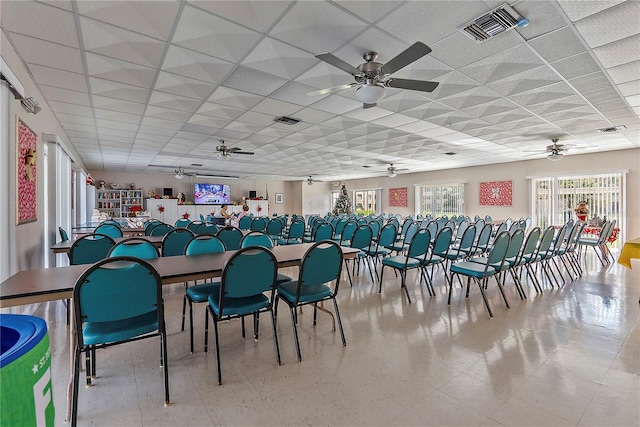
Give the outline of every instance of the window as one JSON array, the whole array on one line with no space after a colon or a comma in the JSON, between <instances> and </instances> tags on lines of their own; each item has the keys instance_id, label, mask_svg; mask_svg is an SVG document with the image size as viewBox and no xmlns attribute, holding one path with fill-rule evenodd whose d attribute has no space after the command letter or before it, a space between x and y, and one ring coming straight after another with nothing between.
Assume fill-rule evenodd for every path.
<instances>
[{"instance_id":1,"label":"window","mask_svg":"<svg viewBox=\"0 0 640 427\"><path fill-rule=\"evenodd\" d=\"M430 185L422 185L416 186L416 214L422 214L423 216L432 215L433 217L459 215L464 213L464 183L450 183L452 184Z\"/></svg>"},{"instance_id":2,"label":"window","mask_svg":"<svg viewBox=\"0 0 640 427\"><path fill-rule=\"evenodd\" d=\"M336 203L339 198L340 194L340 190L337 190L333 191L332 189L331 194L330 211L332 212L335 207Z\"/></svg>"},{"instance_id":3,"label":"window","mask_svg":"<svg viewBox=\"0 0 640 427\"><path fill-rule=\"evenodd\" d=\"M565 224L569 219L576 219L574 210L578 203L583 201L587 203L589 210L587 222L596 215L601 219L616 220L616 227L621 228L621 214L624 210L623 202L624 198L624 173L611 173L605 174L582 176L556 177L544 177L532 179L533 209L532 216L534 224L543 229L551 225Z\"/></svg>"},{"instance_id":4,"label":"window","mask_svg":"<svg viewBox=\"0 0 640 427\"><path fill-rule=\"evenodd\" d=\"M366 216L370 214L377 214L377 202L380 191L379 189L374 189L372 190L357 190L353 191L353 205L354 213L358 214L362 214Z\"/></svg>"}]
</instances>

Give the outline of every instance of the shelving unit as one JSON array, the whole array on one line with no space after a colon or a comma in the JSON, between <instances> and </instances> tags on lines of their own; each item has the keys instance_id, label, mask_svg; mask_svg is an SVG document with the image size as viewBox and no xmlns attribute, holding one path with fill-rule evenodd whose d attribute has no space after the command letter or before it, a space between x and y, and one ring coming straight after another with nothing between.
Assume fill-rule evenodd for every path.
<instances>
[{"instance_id":1,"label":"shelving unit","mask_svg":"<svg viewBox=\"0 0 640 427\"><path fill-rule=\"evenodd\" d=\"M116 218L122 217L126 218L135 216L135 210L134 206L138 206L142 209L143 194L142 190L96 190L96 208L101 212L105 212L109 217Z\"/></svg>"}]
</instances>

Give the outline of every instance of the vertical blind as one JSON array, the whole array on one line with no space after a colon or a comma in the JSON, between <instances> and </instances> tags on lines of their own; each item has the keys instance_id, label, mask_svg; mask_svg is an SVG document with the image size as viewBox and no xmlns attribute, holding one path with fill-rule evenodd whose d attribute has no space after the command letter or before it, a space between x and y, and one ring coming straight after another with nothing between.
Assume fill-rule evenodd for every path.
<instances>
[{"instance_id":1,"label":"vertical blind","mask_svg":"<svg viewBox=\"0 0 640 427\"><path fill-rule=\"evenodd\" d=\"M417 214L430 215L437 217L445 215L450 216L464 214L464 183L451 183L453 184L429 185L416 186Z\"/></svg>"}]
</instances>

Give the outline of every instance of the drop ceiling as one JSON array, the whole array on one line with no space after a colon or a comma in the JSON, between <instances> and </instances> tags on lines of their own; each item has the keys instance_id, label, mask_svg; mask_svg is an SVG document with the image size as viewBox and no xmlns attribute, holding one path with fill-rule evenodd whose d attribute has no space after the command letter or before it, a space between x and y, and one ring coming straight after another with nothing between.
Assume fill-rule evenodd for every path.
<instances>
[{"instance_id":1,"label":"drop ceiling","mask_svg":"<svg viewBox=\"0 0 640 427\"><path fill-rule=\"evenodd\" d=\"M46 101L90 171L169 172L181 166L185 171L265 179L304 180L310 175L325 180L384 175L389 164L414 172L544 158L529 151L550 146L552 137L576 146L567 155L596 150L605 151L640 147L640 1L519 1L508 3L531 23L477 44L458 29L504 2L481 1L1 1L1 28L31 74ZM363 109L351 89L320 96L306 95L316 90L354 82L352 76L314 57L326 51L357 67L366 51L379 52L378 62L386 62L418 40L430 46L433 52L395 73L393 77L437 81L440 86L432 93L388 88L385 98L373 108ZM256 154L220 161L215 150L220 141ZM301 122L290 126L273 121L280 116L293 117ZM598 133L596 129L622 125L627 128L617 133Z\"/></svg>"}]
</instances>

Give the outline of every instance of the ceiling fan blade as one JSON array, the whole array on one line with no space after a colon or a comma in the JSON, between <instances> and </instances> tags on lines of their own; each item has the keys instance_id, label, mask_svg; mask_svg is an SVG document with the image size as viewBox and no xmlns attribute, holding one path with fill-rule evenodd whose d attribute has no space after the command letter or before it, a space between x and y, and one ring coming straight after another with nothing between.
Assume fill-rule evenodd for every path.
<instances>
[{"instance_id":1,"label":"ceiling fan blade","mask_svg":"<svg viewBox=\"0 0 640 427\"><path fill-rule=\"evenodd\" d=\"M354 76L359 76L363 74L360 70L356 68L339 58L330 53L321 53L315 57L321 60Z\"/></svg>"},{"instance_id":2,"label":"ceiling fan blade","mask_svg":"<svg viewBox=\"0 0 640 427\"><path fill-rule=\"evenodd\" d=\"M323 89L315 91L309 92L306 94L310 96L315 96L327 94L351 88L357 85L357 83L349 83L351 84L346 84L329 88L328 88Z\"/></svg>"},{"instance_id":3,"label":"ceiling fan blade","mask_svg":"<svg viewBox=\"0 0 640 427\"><path fill-rule=\"evenodd\" d=\"M426 92L431 92L435 90L438 86L440 82L426 81L407 79L401 79L393 78L385 81L385 86L395 88L414 90Z\"/></svg>"},{"instance_id":4,"label":"ceiling fan blade","mask_svg":"<svg viewBox=\"0 0 640 427\"><path fill-rule=\"evenodd\" d=\"M240 151L234 151L233 154L239 154L250 155L254 155L254 152Z\"/></svg>"},{"instance_id":5,"label":"ceiling fan blade","mask_svg":"<svg viewBox=\"0 0 640 427\"><path fill-rule=\"evenodd\" d=\"M391 74L401 69L433 51L428 46L421 42L416 42L408 48L389 61L381 67L381 72L384 74Z\"/></svg>"},{"instance_id":6,"label":"ceiling fan blade","mask_svg":"<svg viewBox=\"0 0 640 427\"><path fill-rule=\"evenodd\" d=\"M378 104L376 103L364 103L363 105L363 109L366 109L374 107Z\"/></svg>"}]
</instances>

